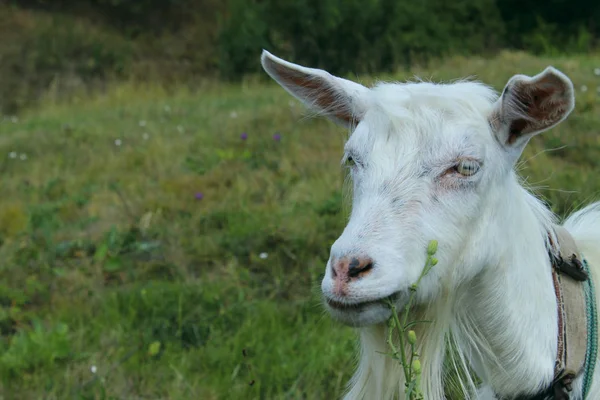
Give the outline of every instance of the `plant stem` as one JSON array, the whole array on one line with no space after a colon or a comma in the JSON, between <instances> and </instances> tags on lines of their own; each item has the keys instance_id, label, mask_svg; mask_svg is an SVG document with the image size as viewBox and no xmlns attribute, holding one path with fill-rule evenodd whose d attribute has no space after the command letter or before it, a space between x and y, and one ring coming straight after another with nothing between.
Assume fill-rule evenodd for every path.
<instances>
[{"instance_id":1,"label":"plant stem","mask_svg":"<svg viewBox=\"0 0 600 400\"><path fill-rule=\"evenodd\" d=\"M417 323L417 320L408 324L408 317L416 295L416 292L423 277L428 274L432 267L437 264L437 260L433 256L437 250L437 242L433 241L429 243L427 251L427 259L424 268L416 282L410 288L410 295L408 300L404 307L404 314L401 322L395 305L390 298L386 301L391 311L391 316L388 322L388 336L387 340L388 344L392 350L393 358L399 360L404 372L406 384L405 394L409 400L421 400L424 398L420 388L421 376L421 368L420 364L413 369L413 365L419 357L416 351L415 337L413 332L411 338L406 338L408 328ZM398 331L400 350L395 346L393 337L394 329ZM407 339L410 344L410 360L407 360L406 349L406 343ZM400 351L400 357L397 356Z\"/></svg>"},{"instance_id":2,"label":"plant stem","mask_svg":"<svg viewBox=\"0 0 600 400\"><path fill-rule=\"evenodd\" d=\"M401 327L399 319L396 311L394 306L392 316L398 330L400 342L400 349L402 360L405 361L406 359L405 349L404 336L404 329L398 327ZM405 375L406 381L408 382L410 378L410 366L407 367L406 363L403 361L403 367Z\"/></svg>"}]
</instances>

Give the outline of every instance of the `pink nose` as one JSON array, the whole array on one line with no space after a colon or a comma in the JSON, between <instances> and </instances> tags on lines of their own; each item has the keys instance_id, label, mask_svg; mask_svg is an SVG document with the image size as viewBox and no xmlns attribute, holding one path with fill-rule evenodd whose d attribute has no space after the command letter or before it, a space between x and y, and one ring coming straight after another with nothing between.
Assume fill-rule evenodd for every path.
<instances>
[{"instance_id":1,"label":"pink nose","mask_svg":"<svg viewBox=\"0 0 600 400\"><path fill-rule=\"evenodd\" d=\"M334 293L339 296L345 296L347 293L347 287L350 282L357 280L368 274L374 268L374 263L372 259L367 257L345 257L332 261L332 277L334 281Z\"/></svg>"}]
</instances>

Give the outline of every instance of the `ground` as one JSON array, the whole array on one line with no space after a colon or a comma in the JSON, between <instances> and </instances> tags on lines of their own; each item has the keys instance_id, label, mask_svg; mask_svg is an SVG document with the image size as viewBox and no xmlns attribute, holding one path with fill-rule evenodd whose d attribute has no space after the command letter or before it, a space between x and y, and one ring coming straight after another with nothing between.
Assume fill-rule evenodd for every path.
<instances>
[{"instance_id":1,"label":"ground","mask_svg":"<svg viewBox=\"0 0 600 400\"><path fill-rule=\"evenodd\" d=\"M0 399L68 398L91 399L312 399L337 398L351 375L355 360L355 334L351 329L332 322L324 312L319 299L319 286L330 246L343 229L349 206L344 203L344 174L339 164L347 131L329 122L312 118L285 91L270 82L249 79L238 85L212 83L190 90L183 86L166 89L125 83L111 86L104 95L82 95L68 103L44 99L38 108L0 121L0 169L1 173L0 220ZM536 74L551 64L570 76L576 87L577 108L566 122L532 141L518 169L526 182L561 216L599 197L600 180L596 178L600 158L600 54L544 59L517 53L503 53L492 59L455 58L378 79L403 80L416 75L439 82L473 75L500 91L513 73ZM363 83L372 83L374 78L359 77Z\"/></svg>"}]
</instances>

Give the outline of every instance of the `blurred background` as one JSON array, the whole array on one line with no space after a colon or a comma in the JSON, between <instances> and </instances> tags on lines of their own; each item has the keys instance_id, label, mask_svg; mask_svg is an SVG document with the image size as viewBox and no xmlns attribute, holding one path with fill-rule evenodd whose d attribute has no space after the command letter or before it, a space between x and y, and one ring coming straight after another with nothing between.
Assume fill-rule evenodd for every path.
<instances>
[{"instance_id":1,"label":"blurred background","mask_svg":"<svg viewBox=\"0 0 600 400\"><path fill-rule=\"evenodd\" d=\"M532 0L483 0L463 1L427 0L416 2L384 0L264 0L260 1L244 0L84 0L78 1L56 0L5 0L0 10L1 42L0 96L2 111L9 112L29 104L50 87L64 94L77 87L98 87L111 80L124 79L165 83L182 82L188 83L209 78L240 80L245 74L258 72L257 49L267 48L276 54L299 63L327 69L334 74L378 73L403 68L437 57L458 54L492 55L502 49L524 49L535 54L583 53L593 49L598 44L600 7L585 0L551 0L543 3Z\"/></svg>"},{"instance_id":2,"label":"blurred background","mask_svg":"<svg viewBox=\"0 0 600 400\"><path fill-rule=\"evenodd\" d=\"M524 183L561 216L599 197L600 121L600 4L582 0L455 0L343 0L136 0L5 0L0 2L0 329L0 399L318 399L339 397L352 373L355 359L355 333L331 321L320 305L319 286L331 245L342 231L348 211L340 159L347 132L329 122L308 117L302 106L269 80L258 62L263 48L284 59L370 84L378 80L403 80L418 76L438 82L473 76L500 91L513 74L534 75L550 64L566 73L576 85L576 109L567 121L531 141L518 167ZM450 381L448 398L457 398Z\"/></svg>"}]
</instances>

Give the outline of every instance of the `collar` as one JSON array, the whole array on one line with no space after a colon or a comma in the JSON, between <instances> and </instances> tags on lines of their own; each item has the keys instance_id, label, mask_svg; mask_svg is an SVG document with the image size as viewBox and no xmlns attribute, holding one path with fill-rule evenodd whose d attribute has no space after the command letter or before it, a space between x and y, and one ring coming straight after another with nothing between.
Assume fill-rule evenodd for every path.
<instances>
[{"instance_id":1,"label":"collar","mask_svg":"<svg viewBox=\"0 0 600 400\"><path fill-rule=\"evenodd\" d=\"M596 362L597 350L597 321L596 302L593 284L587 263L578 249L573 237L563 226L553 225L554 235L548 234L550 247L549 254L552 264L552 274L555 293L557 300L558 326L557 355L554 378L552 386L554 394L553 398L559 400L568 398L572 388L573 379L583 374L583 399L587 395Z\"/></svg>"}]
</instances>

